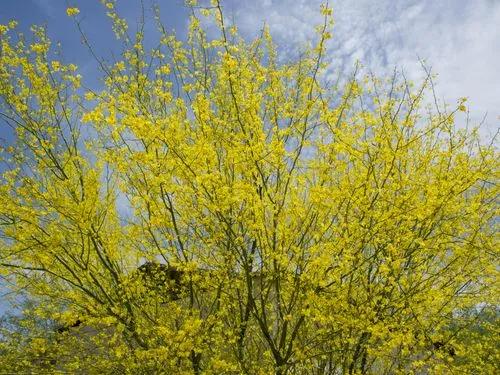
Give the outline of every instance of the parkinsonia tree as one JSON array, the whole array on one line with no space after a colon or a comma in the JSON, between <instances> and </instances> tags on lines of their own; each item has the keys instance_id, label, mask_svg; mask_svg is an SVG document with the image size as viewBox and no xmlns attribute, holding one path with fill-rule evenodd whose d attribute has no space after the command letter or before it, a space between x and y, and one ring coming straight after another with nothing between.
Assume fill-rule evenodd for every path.
<instances>
[{"instance_id":1,"label":"parkinsonia tree","mask_svg":"<svg viewBox=\"0 0 500 375\"><path fill-rule=\"evenodd\" d=\"M145 48L142 20L136 33L131 33L111 2L104 2L123 53L112 63L99 58L80 27L77 8L67 9L103 76L100 90L87 89L75 66L61 62L42 28L34 28L32 41L14 35L15 22L1 27L0 84L2 127L10 126L16 138L4 148L0 193L1 273L31 303L18 323L3 324L0 339L0 366L13 371L64 371L88 373L246 373L250 374L419 373L493 373L498 362L498 246L496 234L498 154L491 142L482 143L476 128L454 125L467 114L463 99L454 108L432 104L433 86L430 73L419 86L408 83L401 72L384 79L362 74L360 69L332 84L327 82L325 45L329 36L331 10L323 6L324 21L312 46L304 49L296 60L282 61L266 27L254 41L247 42L225 21L220 4L215 0L208 8L193 6L188 38L183 43L165 30L156 9L150 22L157 22L159 40L155 48ZM209 19L218 26L218 33L210 38L203 26Z\"/></svg>"}]
</instances>

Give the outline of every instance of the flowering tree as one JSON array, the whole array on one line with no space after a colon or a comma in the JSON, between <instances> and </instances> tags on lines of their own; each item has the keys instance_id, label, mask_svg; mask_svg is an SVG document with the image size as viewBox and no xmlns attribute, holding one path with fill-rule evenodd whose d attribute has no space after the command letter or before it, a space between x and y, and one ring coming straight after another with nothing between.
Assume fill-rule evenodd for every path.
<instances>
[{"instance_id":1,"label":"flowering tree","mask_svg":"<svg viewBox=\"0 0 500 375\"><path fill-rule=\"evenodd\" d=\"M250 374L417 373L493 373L498 362L498 307L496 213L498 152L480 140L477 129L456 127L454 119L467 110L462 99L455 108L425 105L433 86L430 73L418 87L408 83L400 73L386 79L359 74L359 69L334 86L325 81L325 43L330 36L331 10L322 6L323 21L314 46L292 61L281 61L266 27L255 41L245 42L225 19L218 0L209 7L192 6L189 38L184 43L167 33L155 12L160 39L156 48L146 50L142 24L132 36L110 0L104 2L123 50L119 59L109 64L95 57L104 78L100 91L83 89L77 67L55 59L43 28L35 28L31 43L14 35L15 22L1 27L0 86L2 126L11 126L17 138L1 152L4 164L0 188L1 273L33 302L19 324L5 324L0 339L0 365L13 371L58 370L89 373L246 373ZM220 34L210 39L202 26L206 17L216 22ZM68 8L79 29L78 8Z\"/></svg>"}]
</instances>

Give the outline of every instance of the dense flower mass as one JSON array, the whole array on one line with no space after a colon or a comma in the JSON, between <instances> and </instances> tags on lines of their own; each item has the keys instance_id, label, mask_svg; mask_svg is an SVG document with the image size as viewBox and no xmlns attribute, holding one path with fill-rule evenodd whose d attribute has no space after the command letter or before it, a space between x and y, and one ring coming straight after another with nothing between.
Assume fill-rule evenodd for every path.
<instances>
[{"instance_id":1,"label":"dense flower mass","mask_svg":"<svg viewBox=\"0 0 500 375\"><path fill-rule=\"evenodd\" d=\"M500 358L498 342L498 272L497 199L498 153L492 143L482 142L477 129L454 124L467 109L462 98L454 108L427 105L433 79L429 76L416 86L397 74L386 79L363 74L361 67L334 85L326 81L325 41L330 38L331 10L322 6L323 21L314 44L293 61L282 61L266 27L254 41L245 41L225 18L218 0L206 7L193 4L188 37L184 42L167 32L156 9L153 17L161 37L156 47L147 50L141 23L133 35L111 0L103 3L123 51L113 64L98 59L103 76L101 90L86 90L77 67L54 58L44 27L34 27L32 42L15 35L15 23L0 27L0 118L15 134L15 140L1 150L0 209L0 272L26 300L23 315L6 319L0 324L0 368L13 372L220 374L417 374L494 373ZM202 25L212 20L220 32L210 38ZM67 8L68 16L78 15L78 8Z\"/></svg>"}]
</instances>

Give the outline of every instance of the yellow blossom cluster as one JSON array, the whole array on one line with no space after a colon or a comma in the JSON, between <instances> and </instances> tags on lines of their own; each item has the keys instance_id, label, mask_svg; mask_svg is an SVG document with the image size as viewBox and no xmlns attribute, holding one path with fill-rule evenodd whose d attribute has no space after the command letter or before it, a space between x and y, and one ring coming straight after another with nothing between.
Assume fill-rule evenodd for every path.
<instances>
[{"instance_id":1,"label":"yellow blossom cluster","mask_svg":"<svg viewBox=\"0 0 500 375\"><path fill-rule=\"evenodd\" d=\"M388 78L364 75L361 67L334 86L325 83L325 50L333 15L326 5L319 10L324 18L313 44L296 58L283 62L266 26L255 40L246 42L224 16L219 0L213 0L209 7L190 2L191 17L188 38L183 42L165 30L155 9L160 42L149 50L142 23L133 35L112 1L102 1L123 50L116 62L97 61L103 74L101 89L89 90L77 67L55 58L44 28L34 26L32 43L14 35L15 22L0 27L0 117L14 129L15 140L1 150L0 205L0 274L30 301L23 315L8 324L0 323L0 367L14 373L111 373L248 374L417 374L494 373L500 358L498 347L498 152L492 144L482 142L476 127L460 128L454 123L468 110L462 97L455 108L427 108L426 95L433 90L431 75L415 86L396 74ZM202 17L212 17L218 27L219 36L208 38ZM78 8L67 8L69 17L79 14Z\"/></svg>"}]
</instances>

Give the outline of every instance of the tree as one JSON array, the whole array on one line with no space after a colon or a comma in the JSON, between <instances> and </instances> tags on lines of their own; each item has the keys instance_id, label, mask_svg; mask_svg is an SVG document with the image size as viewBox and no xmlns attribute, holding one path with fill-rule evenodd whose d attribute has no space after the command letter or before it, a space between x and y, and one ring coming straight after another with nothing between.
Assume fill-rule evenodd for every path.
<instances>
[{"instance_id":1,"label":"tree","mask_svg":"<svg viewBox=\"0 0 500 375\"><path fill-rule=\"evenodd\" d=\"M44 338L48 351L61 360L43 361L44 369L90 372L165 373L331 374L336 373L442 373L494 371L499 355L494 331L498 304L497 271L498 246L496 233L498 153L493 145L482 143L477 128L459 128L454 121L467 109L462 99L455 108L425 105L434 91L431 73L417 86L407 82L402 72L384 79L362 74L360 67L333 86L326 79L325 43L330 36L331 10L322 6L323 21L316 42L295 60L282 62L266 26L254 41L246 42L225 19L218 0L209 7L191 6L189 37L184 43L164 29L157 10L153 13L160 35L158 46L149 50L144 47L143 20L133 35L111 1L104 2L123 50L118 60L109 63L95 56L104 80L99 92L83 88L77 66L56 59L44 29L36 26L32 42L14 34L15 23L1 26L0 89L2 118L17 137L2 153L5 166L0 185L1 272L36 303L28 313L62 328ZM42 364L28 358L26 347L41 336L32 329L23 343L2 334L1 363L17 370L41 368ZM202 26L206 16L215 22L220 33L211 39ZM80 26L77 8L69 8L86 46L94 53Z\"/></svg>"}]
</instances>

